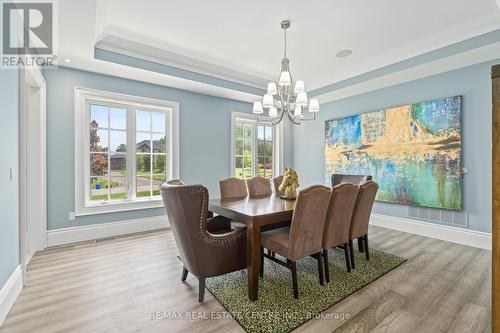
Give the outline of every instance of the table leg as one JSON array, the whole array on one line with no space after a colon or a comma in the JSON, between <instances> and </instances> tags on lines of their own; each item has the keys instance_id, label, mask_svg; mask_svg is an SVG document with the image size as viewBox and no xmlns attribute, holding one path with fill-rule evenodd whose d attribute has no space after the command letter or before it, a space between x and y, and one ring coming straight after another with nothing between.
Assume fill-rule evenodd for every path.
<instances>
[{"instance_id":1,"label":"table leg","mask_svg":"<svg viewBox=\"0 0 500 333\"><path fill-rule=\"evenodd\" d=\"M258 289L260 266L260 229L258 221L253 221L247 225L247 243L248 285L248 296L251 301L254 301L258 299Z\"/></svg>"}]
</instances>

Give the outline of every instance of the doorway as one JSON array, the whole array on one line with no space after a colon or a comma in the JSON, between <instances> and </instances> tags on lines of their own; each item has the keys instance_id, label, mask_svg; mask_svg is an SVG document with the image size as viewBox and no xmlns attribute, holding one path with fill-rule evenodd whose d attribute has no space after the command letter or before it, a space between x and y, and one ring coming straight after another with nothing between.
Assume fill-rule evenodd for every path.
<instances>
[{"instance_id":1,"label":"doorway","mask_svg":"<svg viewBox=\"0 0 500 333\"><path fill-rule=\"evenodd\" d=\"M46 212L46 83L39 69L35 68L26 68L21 70L20 87L20 213L20 259L23 270L23 279L26 283L26 267L34 254L38 251L42 250L47 246L46 235L46 225L47 221Z\"/></svg>"}]
</instances>

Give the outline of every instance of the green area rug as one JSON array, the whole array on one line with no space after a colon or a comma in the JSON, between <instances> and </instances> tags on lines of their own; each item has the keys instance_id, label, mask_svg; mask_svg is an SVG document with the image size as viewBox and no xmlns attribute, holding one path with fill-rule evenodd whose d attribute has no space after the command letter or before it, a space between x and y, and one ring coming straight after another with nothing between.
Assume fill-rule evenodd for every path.
<instances>
[{"instance_id":1,"label":"green area rug","mask_svg":"<svg viewBox=\"0 0 500 333\"><path fill-rule=\"evenodd\" d=\"M329 252L330 283L321 286L319 282L317 262L314 258L305 258L297 262L297 267L299 291L299 299L294 299L292 290L291 271L265 258L264 278L260 278L259 285L259 299L254 302L249 301L247 290L247 274L246 270L231 273L218 277L207 279L207 288L223 305L247 332L288 332L302 325L308 320L317 316L324 310L330 307L403 263L405 259L374 249L370 249L370 260L366 261L363 254L355 251L356 269L350 273L346 272L343 250L333 249Z\"/></svg>"}]
</instances>

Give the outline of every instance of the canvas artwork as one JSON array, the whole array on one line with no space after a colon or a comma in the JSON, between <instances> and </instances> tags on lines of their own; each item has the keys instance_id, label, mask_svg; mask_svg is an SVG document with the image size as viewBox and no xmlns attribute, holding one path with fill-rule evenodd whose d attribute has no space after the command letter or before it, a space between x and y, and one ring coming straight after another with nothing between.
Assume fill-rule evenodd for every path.
<instances>
[{"instance_id":1,"label":"canvas artwork","mask_svg":"<svg viewBox=\"0 0 500 333\"><path fill-rule=\"evenodd\" d=\"M461 96L455 96L352 116L325 122L325 148L326 180L328 184L332 173L372 175L379 186L377 200L398 203L456 210L462 210L461 128L461 116L462 100Z\"/></svg>"}]
</instances>

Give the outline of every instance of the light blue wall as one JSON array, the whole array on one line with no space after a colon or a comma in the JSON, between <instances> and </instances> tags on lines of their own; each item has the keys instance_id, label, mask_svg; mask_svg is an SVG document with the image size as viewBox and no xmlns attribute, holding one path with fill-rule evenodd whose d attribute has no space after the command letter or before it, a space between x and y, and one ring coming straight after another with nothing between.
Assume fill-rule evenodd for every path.
<instances>
[{"instance_id":1,"label":"light blue wall","mask_svg":"<svg viewBox=\"0 0 500 333\"><path fill-rule=\"evenodd\" d=\"M3 144L0 168L0 275L0 289L4 284L19 264L19 184L18 182L19 156L19 70L8 69L10 70L0 70L0 112L1 116L0 127L0 140ZM13 181L10 181L10 168L13 168L15 177Z\"/></svg>"},{"instance_id":2,"label":"light blue wall","mask_svg":"<svg viewBox=\"0 0 500 333\"><path fill-rule=\"evenodd\" d=\"M83 87L179 102L180 106L180 178L188 183L201 183L208 187L211 196L218 197L218 180L226 178L230 175L230 130L231 112L251 112L252 106L247 103L199 94L186 91L92 73L64 68L53 70L46 70L43 74L47 82L47 142L48 230L74 226L154 216L164 214L164 208L80 217L73 221L68 220L68 213L74 211L75 176L74 159L74 87ZM291 161L291 157L287 157L287 161Z\"/></svg>"},{"instance_id":3,"label":"light blue wall","mask_svg":"<svg viewBox=\"0 0 500 333\"><path fill-rule=\"evenodd\" d=\"M361 113L449 96L463 95L463 164L470 172L464 176L464 209L469 215L469 229L491 233L491 177L492 171L491 166L492 104L490 70L493 64L500 63L500 60L489 62L402 84L323 104L319 116L319 121L306 123L293 129L294 144L293 157L293 164L299 174L300 182L303 186L315 183L323 183L325 170L324 161L324 121ZM408 217L408 206L385 203L375 203L374 212L399 217Z\"/></svg>"}]
</instances>

